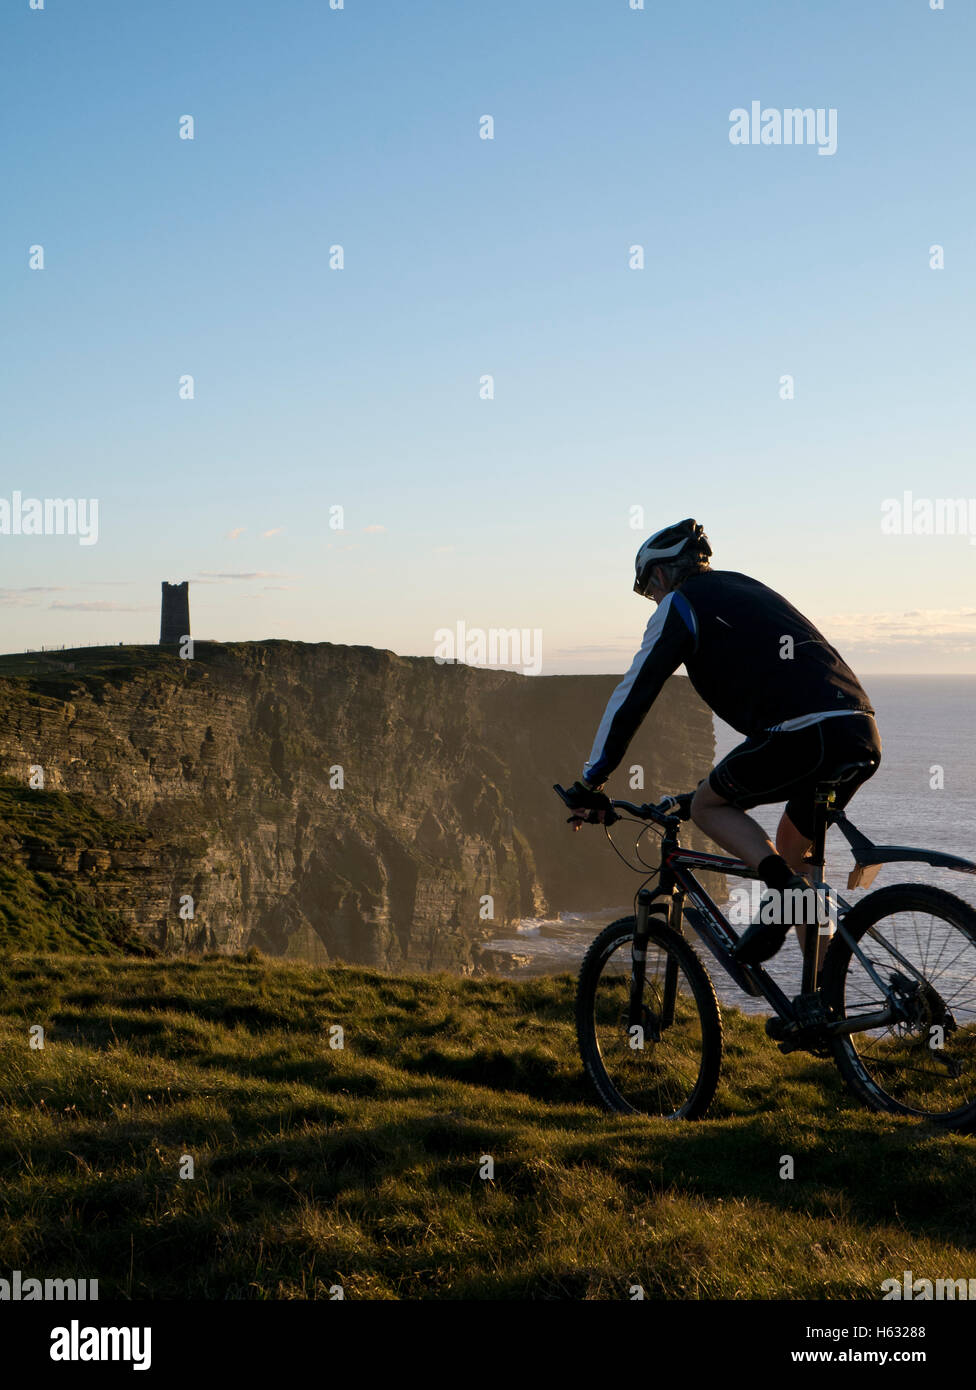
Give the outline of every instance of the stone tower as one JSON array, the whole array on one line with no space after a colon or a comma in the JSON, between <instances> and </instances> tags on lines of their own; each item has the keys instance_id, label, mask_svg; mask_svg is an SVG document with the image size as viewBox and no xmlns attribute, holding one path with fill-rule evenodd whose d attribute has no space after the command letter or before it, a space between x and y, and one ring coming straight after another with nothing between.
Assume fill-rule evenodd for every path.
<instances>
[{"instance_id":1,"label":"stone tower","mask_svg":"<svg viewBox=\"0 0 976 1390\"><path fill-rule=\"evenodd\" d=\"M159 644L177 644L186 636L190 636L190 627L188 593L188 581L178 584L162 583L161 620Z\"/></svg>"}]
</instances>

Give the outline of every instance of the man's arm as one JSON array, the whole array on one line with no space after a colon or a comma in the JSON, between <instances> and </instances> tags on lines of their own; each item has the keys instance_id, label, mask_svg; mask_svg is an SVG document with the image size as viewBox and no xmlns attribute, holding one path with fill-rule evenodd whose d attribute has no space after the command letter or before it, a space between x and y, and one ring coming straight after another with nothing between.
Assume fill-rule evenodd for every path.
<instances>
[{"instance_id":1,"label":"man's arm","mask_svg":"<svg viewBox=\"0 0 976 1390\"><path fill-rule=\"evenodd\" d=\"M581 781L589 789L599 788L620 763L630 742L667 679L695 649L697 635L697 624L690 602L673 590L661 602L647 625L641 647L627 673L610 698L597 733L590 757L583 770Z\"/></svg>"}]
</instances>

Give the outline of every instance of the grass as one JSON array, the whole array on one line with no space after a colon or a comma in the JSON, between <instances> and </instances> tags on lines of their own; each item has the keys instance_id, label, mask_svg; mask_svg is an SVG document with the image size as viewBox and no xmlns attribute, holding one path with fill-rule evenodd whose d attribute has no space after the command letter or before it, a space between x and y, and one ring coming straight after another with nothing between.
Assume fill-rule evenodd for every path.
<instances>
[{"instance_id":1,"label":"grass","mask_svg":"<svg viewBox=\"0 0 976 1390\"><path fill-rule=\"evenodd\" d=\"M396 977L353 967L316 969L250 957L166 960L23 954L9 958L0 988L0 1276L98 1278L100 1298L327 1298L336 1284L351 1298L626 1299L636 1283L649 1298L878 1298L882 1280L910 1268L918 1278L976 1275L976 1144L859 1108L847 1097L831 1064L800 1055L782 1057L764 1037L760 1021L727 1011L725 1077L709 1121L680 1125L611 1116L596 1107L580 1072L573 1026L573 981L566 976L518 982L437 976ZM45 1027L44 1049L30 1049L28 1028ZM794 1157L796 1178L779 1178L782 1155ZM344 1048L329 1046L332 1025L344 1028ZM186 1155L193 1159L194 1177L179 1177ZM494 1177L481 1177L486 1154L494 1161Z\"/></svg>"},{"instance_id":2,"label":"grass","mask_svg":"<svg viewBox=\"0 0 976 1390\"><path fill-rule=\"evenodd\" d=\"M147 832L133 823L104 817L82 797L59 792L28 789L9 777L0 777L0 950L6 952L31 951L115 954L155 954L118 913L105 910L101 884L125 879L125 871L104 871L97 876L84 872L48 872L29 865L32 858L74 856L86 850L138 849L147 839Z\"/></svg>"}]
</instances>

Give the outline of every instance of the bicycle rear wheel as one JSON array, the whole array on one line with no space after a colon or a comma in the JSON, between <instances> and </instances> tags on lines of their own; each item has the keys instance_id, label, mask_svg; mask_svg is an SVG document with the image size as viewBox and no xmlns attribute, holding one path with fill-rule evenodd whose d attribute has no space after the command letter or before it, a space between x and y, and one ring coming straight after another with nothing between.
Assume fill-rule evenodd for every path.
<instances>
[{"instance_id":1,"label":"bicycle rear wheel","mask_svg":"<svg viewBox=\"0 0 976 1390\"><path fill-rule=\"evenodd\" d=\"M965 1134L976 1129L976 911L960 899L930 885L900 884L880 889L861 900L846 916L843 924L886 988L891 990L907 1016L904 1020L833 1041L835 1059L851 1091L871 1108L928 1119ZM884 1009L886 998L842 936L835 936L824 962L822 994L834 1018L852 1018Z\"/></svg>"},{"instance_id":2,"label":"bicycle rear wheel","mask_svg":"<svg viewBox=\"0 0 976 1390\"><path fill-rule=\"evenodd\" d=\"M652 912L644 982L642 1034L632 1034L629 1025L631 947L637 922L633 916L609 924L592 943L580 969L576 1006L578 1042L585 1069L603 1104L610 1110L676 1119L696 1119L704 1116L714 1096L721 1064L722 1032L718 1003L708 973L688 942Z\"/></svg>"}]
</instances>

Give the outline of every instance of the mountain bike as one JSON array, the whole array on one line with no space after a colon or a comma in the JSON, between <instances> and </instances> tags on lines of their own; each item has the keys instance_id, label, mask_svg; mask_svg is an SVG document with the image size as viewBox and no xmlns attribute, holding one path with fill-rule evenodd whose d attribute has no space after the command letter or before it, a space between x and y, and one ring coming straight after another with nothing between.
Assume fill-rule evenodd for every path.
<instances>
[{"instance_id":1,"label":"mountain bike","mask_svg":"<svg viewBox=\"0 0 976 1390\"><path fill-rule=\"evenodd\" d=\"M613 799L605 821L606 836L619 855L608 828L616 821L641 825L634 851L640 864L625 863L646 877L635 897L635 914L610 923L594 940L581 965L576 998L577 1035L584 1068L602 1103L612 1111L691 1120L705 1117L717 1088L723 1052L722 1019L708 970L684 932L686 923L736 984L750 996L765 998L773 1010L765 1029L784 1053L800 1050L834 1060L852 1094L870 1109L915 1117L965 1134L976 1130L976 910L937 886L907 882L877 889L852 905L823 882L826 829L834 825L847 839L855 862L846 887L870 886L882 864L908 860L976 875L976 862L936 851L873 843L833 804L838 786L868 764L846 762L816 787L814 840L804 867L822 910L806 931L800 992L790 999L762 966L744 966L732 956L739 935L694 874L706 870L747 879L759 877L742 860L680 847L679 824L689 819L693 793L667 797L653 805ZM641 856L641 839L650 830L660 831L660 861L656 867ZM820 934L833 937L818 971Z\"/></svg>"}]
</instances>

